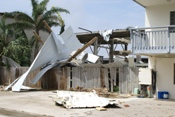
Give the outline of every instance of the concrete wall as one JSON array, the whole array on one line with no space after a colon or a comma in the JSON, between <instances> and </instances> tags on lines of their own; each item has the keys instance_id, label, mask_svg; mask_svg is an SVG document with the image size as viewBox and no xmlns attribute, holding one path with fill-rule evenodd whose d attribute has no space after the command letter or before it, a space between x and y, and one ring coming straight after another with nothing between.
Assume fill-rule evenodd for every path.
<instances>
[{"instance_id":1,"label":"concrete wall","mask_svg":"<svg viewBox=\"0 0 175 117\"><path fill-rule=\"evenodd\" d=\"M170 25L170 11L175 11L175 9L174 4L170 5L164 6L166 5L160 6L148 7L144 10L146 10L145 17L145 26L148 27L157 26L161 26Z\"/></svg>"},{"instance_id":2,"label":"concrete wall","mask_svg":"<svg viewBox=\"0 0 175 117\"><path fill-rule=\"evenodd\" d=\"M174 88L175 90L175 84L173 84L174 82L173 78L174 76L174 68L175 58L160 58L150 57L149 60L149 67L152 68L157 71L157 75L156 88L157 86L156 91L158 92L159 91L168 91L170 95L169 96L170 99L175 99L175 93ZM156 92L156 97L157 95L157 94Z\"/></svg>"},{"instance_id":3,"label":"concrete wall","mask_svg":"<svg viewBox=\"0 0 175 117\"><path fill-rule=\"evenodd\" d=\"M169 98L174 99L175 99L175 93L174 88L175 90L175 86L173 83L174 72L174 68L175 58L163 58L149 57L149 60L148 65L149 69L153 69L153 70L157 71L156 92L156 97L158 91L167 91L170 93ZM147 7L146 9L145 18L145 27L161 26L165 26L170 25L170 12L175 10L174 4L170 5L156 6Z\"/></svg>"}]
</instances>

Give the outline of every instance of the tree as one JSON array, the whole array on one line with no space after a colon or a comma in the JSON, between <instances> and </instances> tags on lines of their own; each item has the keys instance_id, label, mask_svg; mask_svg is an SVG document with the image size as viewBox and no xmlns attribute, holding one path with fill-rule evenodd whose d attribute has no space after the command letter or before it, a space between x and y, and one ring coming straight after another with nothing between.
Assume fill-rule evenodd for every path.
<instances>
[{"instance_id":1,"label":"tree","mask_svg":"<svg viewBox=\"0 0 175 117\"><path fill-rule=\"evenodd\" d=\"M46 9L47 3L48 5L49 0L44 0L39 3L38 0L31 0L32 8L32 16L30 16L27 14L23 12L17 11L12 12L8 13L6 13L3 15L7 18L11 18L14 19L14 22L8 25L9 27L13 27L17 29L20 28L30 30L35 30L38 35L39 35L39 32L42 31L48 32L48 31L44 26L43 21L45 20L48 24L50 27L55 26L59 26L58 15L57 17L56 13L62 13L60 12L69 13L69 11L65 9L56 7L52 8L49 10ZM36 57L36 53L37 54L39 50L38 51L39 46L38 41L39 40L35 39L35 55Z\"/></svg>"},{"instance_id":2,"label":"tree","mask_svg":"<svg viewBox=\"0 0 175 117\"><path fill-rule=\"evenodd\" d=\"M61 16L59 12L57 12L58 18L57 20L59 21L59 25L61 28L60 29L60 33L58 34L62 34L63 33L65 29L63 28L65 28L65 24L64 21ZM51 7L54 9L56 7Z\"/></svg>"},{"instance_id":3,"label":"tree","mask_svg":"<svg viewBox=\"0 0 175 117\"><path fill-rule=\"evenodd\" d=\"M57 13L58 15L59 26L61 27L59 35L60 34L62 34L63 33L65 29L63 28L65 28L65 24L64 21L59 13Z\"/></svg>"},{"instance_id":4,"label":"tree","mask_svg":"<svg viewBox=\"0 0 175 117\"><path fill-rule=\"evenodd\" d=\"M29 66L30 64L30 53L29 55L31 48L29 44L29 41L26 36L23 30L20 29L16 30L11 29L6 25L5 20L6 19L2 18L0 24L0 31L1 29L0 38L0 63L2 66L2 55L6 56L12 59L18 63L23 66Z\"/></svg>"},{"instance_id":5,"label":"tree","mask_svg":"<svg viewBox=\"0 0 175 117\"><path fill-rule=\"evenodd\" d=\"M13 31L8 28L5 23L5 19L3 18L2 17L0 24L0 33L1 31L0 36L0 55L2 52L4 47L7 47L9 43L12 39L13 35Z\"/></svg>"}]
</instances>

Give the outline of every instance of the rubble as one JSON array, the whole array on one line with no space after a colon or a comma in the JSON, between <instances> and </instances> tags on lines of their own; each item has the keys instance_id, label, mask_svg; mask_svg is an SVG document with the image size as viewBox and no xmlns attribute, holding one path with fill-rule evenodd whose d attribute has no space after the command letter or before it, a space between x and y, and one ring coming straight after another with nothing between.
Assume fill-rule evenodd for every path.
<instances>
[{"instance_id":1,"label":"rubble","mask_svg":"<svg viewBox=\"0 0 175 117\"><path fill-rule=\"evenodd\" d=\"M107 109L102 107L96 107L96 110L103 111L107 111Z\"/></svg>"},{"instance_id":2,"label":"rubble","mask_svg":"<svg viewBox=\"0 0 175 117\"><path fill-rule=\"evenodd\" d=\"M66 108L70 109L71 108L79 108L96 107L104 107L110 105L117 105L117 101L112 99L101 97L98 96L95 90L92 91L94 92L84 92L68 91L57 91L57 93L55 97L52 97L52 98L55 103L55 104L60 105L61 105Z\"/></svg>"}]
</instances>

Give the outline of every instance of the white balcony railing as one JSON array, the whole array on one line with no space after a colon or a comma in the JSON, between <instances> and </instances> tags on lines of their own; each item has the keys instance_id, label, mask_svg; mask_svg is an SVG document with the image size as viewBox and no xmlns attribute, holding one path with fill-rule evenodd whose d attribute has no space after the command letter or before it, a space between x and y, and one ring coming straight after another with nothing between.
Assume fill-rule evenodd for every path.
<instances>
[{"instance_id":1,"label":"white balcony railing","mask_svg":"<svg viewBox=\"0 0 175 117\"><path fill-rule=\"evenodd\" d=\"M132 53L135 54L162 54L171 53L175 53L175 27L174 25L172 26L158 27L140 28L134 28L130 29L131 33L132 49Z\"/></svg>"}]
</instances>

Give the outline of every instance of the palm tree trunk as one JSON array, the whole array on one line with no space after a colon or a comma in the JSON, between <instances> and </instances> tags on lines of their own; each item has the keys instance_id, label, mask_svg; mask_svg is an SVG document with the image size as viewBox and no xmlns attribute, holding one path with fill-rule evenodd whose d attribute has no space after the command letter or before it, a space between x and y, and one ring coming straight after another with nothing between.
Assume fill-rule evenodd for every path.
<instances>
[{"instance_id":1,"label":"palm tree trunk","mask_svg":"<svg viewBox=\"0 0 175 117\"><path fill-rule=\"evenodd\" d=\"M34 59L36 57L39 51L39 45L37 37L35 41L34 54ZM37 29L36 31L37 35L39 35L39 31Z\"/></svg>"}]
</instances>

